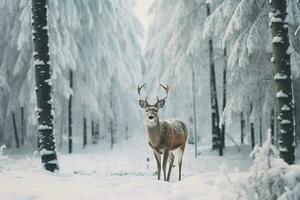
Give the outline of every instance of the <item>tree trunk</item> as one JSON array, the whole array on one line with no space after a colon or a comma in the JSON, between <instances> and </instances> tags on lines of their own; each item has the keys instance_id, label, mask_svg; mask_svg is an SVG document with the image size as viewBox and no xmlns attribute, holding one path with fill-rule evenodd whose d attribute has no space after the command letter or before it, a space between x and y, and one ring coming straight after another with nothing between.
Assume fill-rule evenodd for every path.
<instances>
[{"instance_id":1,"label":"tree trunk","mask_svg":"<svg viewBox=\"0 0 300 200\"><path fill-rule=\"evenodd\" d=\"M275 144L274 141L275 134L275 130L274 117L275 119L274 109L272 109L271 112L271 121L270 125L271 133L271 141L273 145Z\"/></svg>"},{"instance_id":2,"label":"tree trunk","mask_svg":"<svg viewBox=\"0 0 300 200\"><path fill-rule=\"evenodd\" d=\"M83 119L83 148L85 148L87 144L87 121L85 116Z\"/></svg>"},{"instance_id":3,"label":"tree trunk","mask_svg":"<svg viewBox=\"0 0 300 200\"><path fill-rule=\"evenodd\" d=\"M245 122L243 114L243 112L240 113L240 117L241 131L241 144L244 144L244 134Z\"/></svg>"},{"instance_id":4,"label":"tree trunk","mask_svg":"<svg viewBox=\"0 0 300 200\"><path fill-rule=\"evenodd\" d=\"M260 133L259 131L260 137L260 145L261 147L263 142L262 139L263 141L262 134L262 119L260 116L259 122L260 124L259 125L259 129Z\"/></svg>"},{"instance_id":5,"label":"tree trunk","mask_svg":"<svg viewBox=\"0 0 300 200\"><path fill-rule=\"evenodd\" d=\"M194 132L194 137L195 153L195 158L197 158L197 126L196 121L197 123L196 116L196 108L195 91L195 75L194 71L193 62L192 63L192 84L193 106L193 116L194 120L193 118Z\"/></svg>"},{"instance_id":6,"label":"tree trunk","mask_svg":"<svg viewBox=\"0 0 300 200\"><path fill-rule=\"evenodd\" d=\"M288 27L286 5L286 0L271 0L270 3L270 16L272 35L272 43L273 53L272 62L274 67L275 77L274 76L275 84L275 89L277 101L277 105L276 109L279 117L277 122L279 129L279 154L282 159L289 164L293 164L295 160L294 131L294 107L292 90L291 73L289 43Z\"/></svg>"},{"instance_id":7,"label":"tree trunk","mask_svg":"<svg viewBox=\"0 0 300 200\"><path fill-rule=\"evenodd\" d=\"M68 140L69 144L68 148L69 146L69 153L72 153L73 142L72 137L72 98L73 94L70 94L69 100L68 111L69 118L68 123L69 121L68 127L69 135ZM70 88L72 91L73 87L73 73L71 69L69 73L70 77L69 76L70 80Z\"/></svg>"},{"instance_id":8,"label":"tree trunk","mask_svg":"<svg viewBox=\"0 0 300 200\"><path fill-rule=\"evenodd\" d=\"M95 142L98 143L99 139L99 123L96 123L95 134Z\"/></svg>"},{"instance_id":9,"label":"tree trunk","mask_svg":"<svg viewBox=\"0 0 300 200\"><path fill-rule=\"evenodd\" d=\"M57 157L56 152L54 136L53 125L54 112L53 107L53 101L51 93L51 74L49 56L48 30L47 21L47 0L32 0L32 9L31 7L32 15L32 28L33 50L34 51L33 55L35 71L36 92L37 106L37 110L38 128L40 140L40 148L41 160L46 170L48 170L52 172L58 169Z\"/></svg>"},{"instance_id":10,"label":"tree trunk","mask_svg":"<svg viewBox=\"0 0 300 200\"><path fill-rule=\"evenodd\" d=\"M25 132L24 117L24 108L22 105L21 110L21 144L24 145L26 136Z\"/></svg>"},{"instance_id":11,"label":"tree trunk","mask_svg":"<svg viewBox=\"0 0 300 200\"><path fill-rule=\"evenodd\" d=\"M65 115L64 117L65 113L65 101L63 98L62 107L61 117L60 124L60 145L59 143L60 147L61 149L63 145L63 139L64 127L64 123Z\"/></svg>"},{"instance_id":12,"label":"tree trunk","mask_svg":"<svg viewBox=\"0 0 300 200\"><path fill-rule=\"evenodd\" d=\"M111 149L113 149L114 143L114 136L113 123L112 118L110 121L110 128L111 142Z\"/></svg>"},{"instance_id":13,"label":"tree trunk","mask_svg":"<svg viewBox=\"0 0 300 200\"><path fill-rule=\"evenodd\" d=\"M125 140L128 140L128 125L126 125L125 128Z\"/></svg>"},{"instance_id":14,"label":"tree trunk","mask_svg":"<svg viewBox=\"0 0 300 200\"><path fill-rule=\"evenodd\" d=\"M252 121L250 124L251 139L251 145L252 151L254 149L255 145L255 137L254 128L254 124Z\"/></svg>"},{"instance_id":15,"label":"tree trunk","mask_svg":"<svg viewBox=\"0 0 300 200\"><path fill-rule=\"evenodd\" d=\"M227 79L226 81L227 77L227 64L226 53L227 55L226 50L226 48L224 48L224 61L225 59L224 63L223 76L223 106L222 111L224 112L226 105L226 85ZM224 149L225 147L225 116L224 119L222 121L222 125L221 140L221 144Z\"/></svg>"},{"instance_id":16,"label":"tree trunk","mask_svg":"<svg viewBox=\"0 0 300 200\"><path fill-rule=\"evenodd\" d=\"M210 73L210 81L211 107L212 133L212 150L219 149L219 155L220 154L222 154L222 150L220 150L222 148L221 143L221 132L219 126L219 119L220 121L219 115L216 85L215 70L214 57L213 46L213 42L211 38L209 38L209 53ZM207 16L211 15L210 14L210 4L208 3L206 4L207 12Z\"/></svg>"},{"instance_id":17,"label":"tree trunk","mask_svg":"<svg viewBox=\"0 0 300 200\"><path fill-rule=\"evenodd\" d=\"M19 139L17 131L16 121L15 117L15 113L14 112L10 113L12 114L13 125L14 129L14 133L16 145L16 148L20 148Z\"/></svg>"},{"instance_id":18,"label":"tree trunk","mask_svg":"<svg viewBox=\"0 0 300 200\"><path fill-rule=\"evenodd\" d=\"M95 144L95 135L94 126L94 122L95 121L91 120L91 128L92 140L92 144Z\"/></svg>"}]
</instances>

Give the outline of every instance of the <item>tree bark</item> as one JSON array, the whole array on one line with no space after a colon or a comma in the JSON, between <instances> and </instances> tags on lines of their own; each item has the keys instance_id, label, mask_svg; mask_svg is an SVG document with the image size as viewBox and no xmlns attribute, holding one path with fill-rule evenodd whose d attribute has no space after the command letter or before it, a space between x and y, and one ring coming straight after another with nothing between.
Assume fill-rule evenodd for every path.
<instances>
[{"instance_id":1,"label":"tree bark","mask_svg":"<svg viewBox=\"0 0 300 200\"><path fill-rule=\"evenodd\" d=\"M25 130L24 119L24 108L22 105L21 110L21 144L24 145L26 136Z\"/></svg>"},{"instance_id":2,"label":"tree bark","mask_svg":"<svg viewBox=\"0 0 300 200\"><path fill-rule=\"evenodd\" d=\"M219 149L219 154L223 154L222 153L221 147L222 149L221 140L221 132L219 126L219 120L220 122L219 114L217 96L216 84L215 71L214 57L213 44L211 37L209 39L209 54L210 74L210 84L211 104L211 110L212 130L212 150ZM207 13L207 18L210 14L210 5L208 2L206 5Z\"/></svg>"},{"instance_id":3,"label":"tree bark","mask_svg":"<svg viewBox=\"0 0 300 200\"><path fill-rule=\"evenodd\" d=\"M83 148L85 148L87 144L87 121L85 116L83 119Z\"/></svg>"},{"instance_id":4,"label":"tree bark","mask_svg":"<svg viewBox=\"0 0 300 200\"><path fill-rule=\"evenodd\" d=\"M291 73L290 54L289 47L290 45L288 31L288 27L286 5L286 0L273 0L269 1L270 5L270 19L271 23L270 25L272 33L272 42L273 54L272 61L274 68L275 90L277 102L277 106L276 107L278 116L279 138L278 142L279 144L279 154L282 159L289 164L293 164L295 160L294 131L294 107L292 89Z\"/></svg>"},{"instance_id":5,"label":"tree bark","mask_svg":"<svg viewBox=\"0 0 300 200\"><path fill-rule=\"evenodd\" d=\"M262 146L263 141L261 140L263 140L262 135L262 119L260 116L259 122L260 124L259 125L259 129L260 133L259 131L260 137L260 144L258 145Z\"/></svg>"},{"instance_id":6,"label":"tree bark","mask_svg":"<svg viewBox=\"0 0 300 200\"><path fill-rule=\"evenodd\" d=\"M223 104L222 111L224 112L226 105L226 91L227 87L226 89L227 75L227 62L226 55L227 57L226 53L227 55L226 50L226 48L224 48L224 54L223 52L225 62L224 60L223 78ZM224 119L222 121L222 127L221 138L221 142L222 148L225 148L225 116Z\"/></svg>"},{"instance_id":7,"label":"tree bark","mask_svg":"<svg viewBox=\"0 0 300 200\"><path fill-rule=\"evenodd\" d=\"M241 131L241 144L244 144L244 134L245 122L243 114L243 112L240 113L240 117Z\"/></svg>"},{"instance_id":8,"label":"tree bark","mask_svg":"<svg viewBox=\"0 0 300 200\"><path fill-rule=\"evenodd\" d=\"M32 15L32 27L33 51L33 56L35 71L35 75L37 103L37 110L38 128L40 140L40 148L41 160L46 170L48 170L52 172L58 169L56 150L54 137L53 124L54 113L53 106L53 102L51 88L51 74L49 56L48 30L47 21L47 0L32 0L32 9L31 7Z\"/></svg>"},{"instance_id":9,"label":"tree bark","mask_svg":"<svg viewBox=\"0 0 300 200\"><path fill-rule=\"evenodd\" d=\"M192 88L193 92L192 90L193 100L193 117L194 133L194 137L195 153L195 158L197 158L197 126L196 121L197 123L196 108L195 91L195 75L194 71L193 62L192 63Z\"/></svg>"},{"instance_id":10,"label":"tree bark","mask_svg":"<svg viewBox=\"0 0 300 200\"><path fill-rule=\"evenodd\" d=\"M92 144L95 144L95 135L94 126L94 122L95 121L91 120L91 128L92 140Z\"/></svg>"},{"instance_id":11,"label":"tree bark","mask_svg":"<svg viewBox=\"0 0 300 200\"><path fill-rule=\"evenodd\" d=\"M250 124L251 139L251 145L252 151L254 149L255 145L255 135L254 128L254 124L252 121Z\"/></svg>"},{"instance_id":12,"label":"tree bark","mask_svg":"<svg viewBox=\"0 0 300 200\"><path fill-rule=\"evenodd\" d=\"M13 125L14 129L14 133L16 145L16 148L20 148L19 139L17 131L16 121L15 117L15 113L14 112L10 113L12 114Z\"/></svg>"},{"instance_id":13,"label":"tree bark","mask_svg":"<svg viewBox=\"0 0 300 200\"><path fill-rule=\"evenodd\" d=\"M69 153L72 153L73 142L72 137L72 98L73 94L70 94L68 108L68 112L69 118L68 123L69 121L68 127L69 135L68 140L69 144L68 148L69 146ZM71 69L69 73L70 83L70 88L72 91L73 87L73 73Z\"/></svg>"},{"instance_id":14,"label":"tree bark","mask_svg":"<svg viewBox=\"0 0 300 200\"><path fill-rule=\"evenodd\" d=\"M95 142L98 143L99 139L99 123L96 123L95 134Z\"/></svg>"},{"instance_id":15,"label":"tree bark","mask_svg":"<svg viewBox=\"0 0 300 200\"><path fill-rule=\"evenodd\" d=\"M274 139L275 135L275 125L274 120L275 116L274 109L272 109L271 112L271 121L270 125L271 131L271 142L274 146L275 142L274 144L275 139L274 141L275 137Z\"/></svg>"}]
</instances>

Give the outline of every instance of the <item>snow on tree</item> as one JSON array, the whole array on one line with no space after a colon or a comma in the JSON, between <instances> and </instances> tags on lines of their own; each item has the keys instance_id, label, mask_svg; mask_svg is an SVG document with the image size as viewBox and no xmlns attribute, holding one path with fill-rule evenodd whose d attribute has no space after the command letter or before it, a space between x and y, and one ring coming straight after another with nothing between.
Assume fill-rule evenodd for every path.
<instances>
[{"instance_id":1,"label":"snow on tree","mask_svg":"<svg viewBox=\"0 0 300 200\"><path fill-rule=\"evenodd\" d=\"M139 115L129 111L137 110L135 88L140 79L142 59L140 47L138 41L142 34L142 27L133 14L131 1L106 0L102 1L90 0L86 2L76 1L68 1L50 0L48 4L48 12L50 57L52 69L53 96L55 117L55 128L59 139L66 140L64 133L67 126L67 101L72 93L73 97L73 136L75 143L82 144L83 137L82 132L84 115L87 119L87 126L92 118L100 124L101 132L106 133L108 129L107 122L113 111L109 106L109 91L111 87L111 76L115 76L114 90L116 94L113 103L118 114L117 128L119 136L124 135L126 125L131 128L135 127L135 122ZM9 87L9 92L4 99L3 104L9 104L8 108L1 106L7 114L21 106L25 107L25 119L30 123L27 127L31 142L35 143L36 120L33 110L35 106L34 89L34 71L32 67L31 50L32 52L30 21L30 0L17 0L15 1L1 1L0 6L1 13L6 14L0 24L6 27L5 31L0 32L2 39L0 43L4 50L0 52L1 74ZM4 117L2 123L1 130L11 130L11 125ZM73 90L69 86L69 70L73 70ZM9 133L4 136L4 141L9 141ZM91 138L89 132L87 140Z\"/></svg>"},{"instance_id":2,"label":"snow on tree","mask_svg":"<svg viewBox=\"0 0 300 200\"><path fill-rule=\"evenodd\" d=\"M202 128L196 133L200 139L201 143L211 143L211 133L210 106L210 99L209 74L208 44L196 35L201 35L206 14L205 1L194 0L186 1L177 0L171 1L166 0L162 1L155 1L151 8L154 18L148 34L149 38L146 46L145 57L149 69L142 74L146 77L146 81L150 87L148 93L154 97L159 94L159 82L170 84L170 95L162 114L162 118L167 117L179 117L188 123L188 127L192 128L194 122L192 92L192 68L194 68L195 78L195 93L197 116L197 126ZM221 70L216 69L216 78L221 78L220 74ZM216 58L223 54L216 50L216 51Z\"/></svg>"},{"instance_id":3,"label":"snow on tree","mask_svg":"<svg viewBox=\"0 0 300 200\"><path fill-rule=\"evenodd\" d=\"M38 133L40 148L41 159L45 169L52 172L59 169L58 168L55 140L54 127L53 123L54 121L54 115L52 93L51 89L52 87L49 48L48 40L49 38L48 30L47 17L47 0L32 0L32 29L33 51L33 56L35 72L36 92L37 106L36 108L38 124Z\"/></svg>"},{"instance_id":4,"label":"snow on tree","mask_svg":"<svg viewBox=\"0 0 300 200\"><path fill-rule=\"evenodd\" d=\"M227 47L228 57L229 80L228 87L228 100L225 112L226 118L234 117L234 113L242 111L247 113L249 120L258 123L258 119L262 117L266 122L270 122L271 110L275 106L274 97L273 76L271 60L272 45L268 14L269 10L268 1L241 1L237 2L232 0L219 1L221 0L212 0L213 10L211 16L204 22L204 30L202 36L205 38L212 34L219 40L218 47ZM290 14L288 18L291 29L295 30L298 25L300 14L299 7L295 1L288 1L288 5L287 9ZM298 70L296 63L299 58L299 50L293 45L289 49L292 55L292 64L295 75ZM299 42L299 37L291 36L291 44L296 44ZM249 104L253 104L253 109L250 114ZM269 128L269 123L264 123L264 129Z\"/></svg>"},{"instance_id":5,"label":"snow on tree","mask_svg":"<svg viewBox=\"0 0 300 200\"><path fill-rule=\"evenodd\" d=\"M250 155L254 158L254 162L249 171L239 176L231 176L223 168L224 176L218 180L217 185L222 191L221 196L226 199L243 199L252 200L269 199L294 200L299 199L300 191L299 189L300 185L299 181L300 175L300 169L298 165L289 165L281 159L277 157L278 153L276 147L272 145L271 131L268 130L267 138L261 148L258 144Z\"/></svg>"},{"instance_id":6,"label":"snow on tree","mask_svg":"<svg viewBox=\"0 0 300 200\"><path fill-rule=\"evenodd\" d=\"M277 100L277 107L279 130L279 149L280 157L284 159L288 164L293 164L295 160L295 152L294 117L294 106L291 75L291 65L290 56L291 52L289 51L290 43L288 35L288 29L287 14L288 14L286 10L287 2L283 0L280 1L276 0L271 0L270 3L270 26L272 30L272 37L273 35L272 43L273 51L272 62L274 66L275 91Z\"/></svg>"}]
</instances>

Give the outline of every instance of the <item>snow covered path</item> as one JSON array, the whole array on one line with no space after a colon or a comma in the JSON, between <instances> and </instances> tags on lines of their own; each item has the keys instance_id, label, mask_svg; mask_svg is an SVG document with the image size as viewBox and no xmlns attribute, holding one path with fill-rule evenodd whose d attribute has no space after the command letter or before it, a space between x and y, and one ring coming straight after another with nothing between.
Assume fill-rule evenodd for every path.
<instances>
[{"instance_id":1,"label":"snow covered path","mask_svg":"<svg viewBox=\"0 0 300 200\"><path fill-rule=\"evenodd\" d=\"M217 183L223 176L219 169L224 163L230 171L234 172L235 168L239 168L243 171L250 165L251 161L246 155L248 151L243 153L238 153L236 149L229 149L230 154L223 158L218 157L216 153L204 149L198 159L194 159L193 154L193 146L189 146L184 157L183 168L183 181L177 182L178 173L177 164L173 169L171 182L157 181L154 173L156 166L154 159L151 152L143 142L138 143L134 142L129 149L125 143L113 151L110 151L100 145L91 146L80 152L69 155L60 155L60 164L61 170L59 174L51 174L41 170L39 159L24 158L24 156L19 156L13 159L7 158L0 160L0 193L1 199L24 199L28 200L63 199L104 199L109 200L123 198L121 199L141 200L154 199L156 200L165 199L180 200L207 199L219 200L220 188ZM150 162L145 161L148 155ZM235 173L235 177L242 173Z\"/></svg>"}]
</instances>

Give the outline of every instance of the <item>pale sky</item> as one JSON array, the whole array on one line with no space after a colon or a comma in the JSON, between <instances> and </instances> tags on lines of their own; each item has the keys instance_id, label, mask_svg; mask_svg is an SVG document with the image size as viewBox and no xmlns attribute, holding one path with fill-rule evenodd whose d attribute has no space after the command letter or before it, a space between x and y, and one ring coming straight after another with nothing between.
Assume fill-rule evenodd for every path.
<instances>
[{"instance_id":1,"label":"pale sky","mask_svg":"<svg viewBox=\"0 0 300 200\"><path fill-rule=\"evenodd\" d=\"M152 16L147 14L149 9L152 4L153 0L135 0L135 5L134 10L137 17L140 21L142 24L144 28L144 38L141 42L142 48L144 48L147 40L147 34L149 27L150 24L152 20Z\"/></svg>"}]
</instances>

